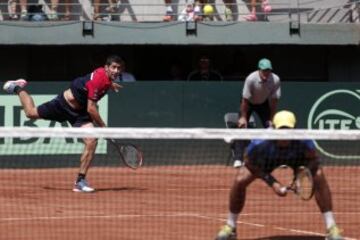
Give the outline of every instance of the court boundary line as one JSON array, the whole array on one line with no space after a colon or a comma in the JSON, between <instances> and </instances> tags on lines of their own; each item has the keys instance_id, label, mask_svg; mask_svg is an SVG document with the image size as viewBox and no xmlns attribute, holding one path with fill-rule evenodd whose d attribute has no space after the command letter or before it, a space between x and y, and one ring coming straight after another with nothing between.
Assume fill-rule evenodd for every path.
<instances>
[{"instance_id":1,"label":"court boundary line","mask_svg":"<svg viewBox=\"0 0 360 240\"><path fill-rule=\"evenodd\" d=\"M22 221L45 220L55 220L76 219L81 219L104 218L124 218L147 217L198 217L212 219L222 219L223 222L227 218L218 218L207 216L202 214L189 212L184 213L158 214L125 214L103 215L87 215L79 216L81 215L71 216L61 216L27 217L8 217L0 218L0 222ZM242 216L257 216L261 215L261 216L265 215L269 216L274 215L278 215L278 213L241 213ZM358 215L358 212L336 212L336 215ZM311 212L296 213L298 214L305 215L319 215L319 213ZM280 214L292 215L294 214L290 212L283 212Z\"/></svg>"}]
</instances>

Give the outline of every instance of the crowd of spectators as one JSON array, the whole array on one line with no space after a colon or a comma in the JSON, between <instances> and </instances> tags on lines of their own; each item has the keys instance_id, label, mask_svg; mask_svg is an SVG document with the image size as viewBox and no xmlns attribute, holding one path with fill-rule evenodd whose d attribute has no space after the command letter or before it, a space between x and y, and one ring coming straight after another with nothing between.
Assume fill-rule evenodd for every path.
<instances>
[{"instance_id":1,"label":"crowd of spectators","mask_svg":"<svg viewBox=\"0 0 360 240\"><path fill-rule=\"evenodd\" d=\"M30 4L25 0L8 0L8 19L11 20L35 21L52 20L70 20L71 14L71 0L62 0L63 2L64 9L60 17L58 13L59 0L51 0L50 2L49 9L47 13L45 13L43 5L39 4Z\"/></svg>"},{"instance_id":2,"label":"crowd of spectators","mask_svg":"<svg viewBox=\"0 0 360 240\"><path fill-rule=\"evenodd\" d=\"M238 19L238 13L236 0L223 0L224 8L224 13L218 12L218 6L213 2L209 2L206 0L186 0L184 5L172 0L164 0L165 14L161 20L159 12L159 20L168 21L205 21L220 20L233 21ZM82 11L81 1L67 0L51 0L47 6L39 4L28 3L27 0L8 0L8 10L4 18L6 20L40 21L45 20L78 20L81 13L75 11ZM131 5L129 1L117 0L93 0L89 2L92 11L91 16L92 20L109 21L120 19L120 16L126 7L121 5ZM272 9L268 0L251 0L249 7L250 14L242 17L245 21L257 21L257 9L261 6L263 13L268 14ZM132 20L136 19L136 14L132 11ZM76 9L72 9L74 6L78 6ZM61 11L58 10L61 5Z\"/></svg>"},{"instance_id":3,"label":"crowd of spectators","mask_svg":"<svg viewBox=\"0 0 360 240\"><path fill-rule=\"evenodd\" d=\"M17 20L19 17L17 11L17 0L9 0L8 3L8 16L10 20ZM27 16L27 0L19 0L20 8L20 18L23 19Z\"/></svg>"}]
</instances>

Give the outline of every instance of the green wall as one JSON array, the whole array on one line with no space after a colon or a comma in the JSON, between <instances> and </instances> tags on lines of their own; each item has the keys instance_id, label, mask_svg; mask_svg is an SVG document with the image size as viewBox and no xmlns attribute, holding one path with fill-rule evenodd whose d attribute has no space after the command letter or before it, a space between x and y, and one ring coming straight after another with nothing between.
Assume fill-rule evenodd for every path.
<instances>
[{"instance_id":1,"label":"green wall","mask_svg":"<svg viewBox=\"0 0 360 240\"><path fill-rule=\"evenodd\" d=\"M118 93L110 92L108 96L108 121L110 127L203 127L218 128L224 127L223 115L227 112L238 112L243 82L182 82L148 81L146 82L125 83L123 89ZM298 127L307 128L308 117L312 107L320 97L333 91L342 89L352 93L338 93L326 99L319 107L315 114L321 110L326 108L339 109L348 113L355 117L360 116L359 109L359 100L357 96L360 83L350 83L282 82L282 96L279 102L279 109L289 109L296 113L298 120ZM35 95L44 94L57 94L69 86L70 82L32 82L27 86L30 93ZM4 114L4 101L0 105L0 124L4 122ZM4 97L9 95L1 93ZM357 128L354 121L353 126Z\"/></svg>"},{"instance_id":2,"label":"green wall","mask_svg":"<svg viewBox=\"0 0 360 240\"><path fill-rule=\"evenodd\" d=\"M161 82L138 82L124 84L124 88L118 93L111 93L99 103L100 111L110 127L194 127L225 128L223 117L225 113L238 111L243 82ZM282 82L282 95L279 105L279 109L288 109L296 112L299 128L328 129L360 129L360 111L359 107L360 95L360 83L292 83ZM0 168L49 167L61 167L78 166L79 156L83 147L75 143L77 139L69 139L65 142L55 144L53 140L36 139L19 141L15 139L0 139ZM229 145L222 141L195 141L173 140L150 141L141 139L133 142L140 144L146 156L146 165L199 164L223 164L228 161L229 153ZM324 159L331 159L326 164L357 164L360 157L360 143L344 141L317 142L318 148ZM7 95L0 93L0 125L5 126L21 126L26 125L43 126L51 126L55 124L48 121L29 121L20 110L20 103L15 95ZM36 99L36 104L40 104L44 97L57 94L69 86L69 82L45 83L29 83L28 89ZM120 164L113 155L111 149L106 149L106 141L100 141L94 165L103 165L110 166ZM9 153L13 148L18 150ZM26 152L34 148L36 151ZM99 149L105 149L105 153Z\"/></svg>"},{"instance_id":3,"label":"green wall","mask_svg":"<svg viewBox=\"0 0 360 240\"><path fill-rule=\"evenodd\" d=\"M128 84L117 94L113 93L109 95L109 122L110 126L119 127L131 126L136 127L209 127L213 128L224 127L223 117L226 112L238 112L242 89L242 82L137 82ZM279 103L279 109L289 109L296 113L298 120L298 127L303 128L307 128L307 124L310 111L317 100L323 95L329 92L340 89L344 89L355 92L360 88L360 83L316 83L302 82L290 83L284 82L282 85L282 96ZM331 99L323 104L331 103L330 107L343 109L348 112L352 112L354 116L360 116L358 112L358 99L351 96L340 96L336 95L332 101Z\"/></svg>"},{"instance_id":4,"label":"green wall","mask_svg":"<svg viewBox=\"0 0 360 240\"><path fill-rule=\"evenodd\" d=\"M127 84L119 94L110 94L109 101L109 123L113 126L157 127L222 127L223 112L231 111L237 111L239 103L240 95L242 84L238 83L229 83L197 82L193 83L185 82L148 82Z\"/></svg>"}]
</instances>

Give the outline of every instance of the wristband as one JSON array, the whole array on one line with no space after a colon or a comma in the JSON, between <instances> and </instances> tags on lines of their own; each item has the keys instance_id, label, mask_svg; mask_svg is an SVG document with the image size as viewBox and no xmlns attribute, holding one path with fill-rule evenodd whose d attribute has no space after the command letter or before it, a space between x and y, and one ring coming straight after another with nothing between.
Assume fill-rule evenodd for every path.
<instances>
[{"instance_id":1,"label":"wristband","mask_svg":"<svg viewBox=\"0 0 360 240\"><path fill-rule=\"evenodd\" d=\"M272 187L272 185L276 182L277 182L275 178L270 174L264 174L262 177L262 178L268 185L268 186Z\"/></svg>"}]
</instances>

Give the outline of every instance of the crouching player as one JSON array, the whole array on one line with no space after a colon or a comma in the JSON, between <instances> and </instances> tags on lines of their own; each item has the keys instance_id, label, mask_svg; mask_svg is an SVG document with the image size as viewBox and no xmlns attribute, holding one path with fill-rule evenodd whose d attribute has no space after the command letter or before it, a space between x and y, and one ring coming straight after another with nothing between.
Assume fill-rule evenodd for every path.
<instances>
[{"instance_id":1,"label":"crouching player","mask_svg":"<svg viewBox=\"0 0 360 240\"><path fill-rule=\"evenodd\" d=\"M255 179L260 178L265 181L270 188L279 196L284 196L287 194L286 187L281 185L271 174L274 169L282 165L286 165L294 169L300 166L307 166L312 173L315 187L315 200L323 216L325 223L327 240L342 240L341 232L335 222L330 189L318 159L313 141L309 140L253 140L246 149L245 154L245 166L239 169L231 190L230 197L229 215L225 225L221 228L215 240L231 240L236 239L236 227L237 220L244 206L246 197L246 189ZM291 129L295 127L296 119L294 113L287 111L281 111L276 113L273 119L273 124L276 129Z\"/></svg>"}]
</instances>

